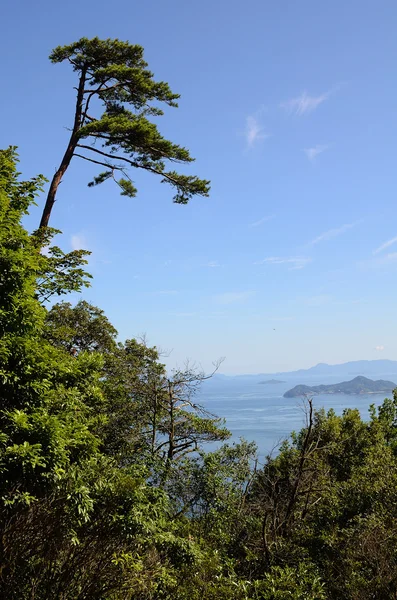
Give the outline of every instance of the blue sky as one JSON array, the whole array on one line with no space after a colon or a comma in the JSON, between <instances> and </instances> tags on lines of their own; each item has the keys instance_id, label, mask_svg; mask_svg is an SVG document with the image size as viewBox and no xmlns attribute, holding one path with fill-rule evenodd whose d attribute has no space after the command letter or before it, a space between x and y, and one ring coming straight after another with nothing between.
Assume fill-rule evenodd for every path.
<instances>
[{"instance_id":1,"label":"blue sky","mask_svg":"<svg viewBox=\"0 0 397 600\"><path fill-rule=\"evenodd\" d=\"M7 3L3 9L2 55L1 146L18 145L25 178L41 172L51 177L63 153L73 112L75 78L67 65L53 65L46 59L54 46L73 42L83 36L115 37L144 45L145 56L157 79L166 80L181 97L179 109L169 109L157 124L164 135L188 147L197 159L190 171L213 181L210 199L195 199L187 206L172 205L171 190L145 174L134 177L140 192L135 200L121 197L110 183L93 189L86 188L93 171L76 158L61 186L51 225L64 231L60 242L64 248L83 247L93 251L90 268L96 279L82 297L104 309L123 339L146 333L149 342L169 352L167 363L172 366L190 358L208 369L212 361L224 355L223 373L270 372L359 359L397 358L395 305L397 292L396 113L397 5L393 0L334 2L249 0L245 3L227 0L188 2L182 0L135 2L120 0L111 7L102 0L71 0L67 5L42 0ZM30 228L36 227L41 213L38 207L26 221Z\"/></svg>"}]
</instances>

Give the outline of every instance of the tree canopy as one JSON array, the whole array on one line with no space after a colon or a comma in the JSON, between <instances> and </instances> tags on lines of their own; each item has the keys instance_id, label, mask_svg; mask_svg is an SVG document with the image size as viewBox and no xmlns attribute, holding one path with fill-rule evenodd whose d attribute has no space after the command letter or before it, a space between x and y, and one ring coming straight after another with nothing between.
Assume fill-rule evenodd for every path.
<instances>
[{"instance_id":1,"label":"tree canopy","mask_svg":"<svg viewBox=\"0 0 397 600\"><path fill-rule=\"evenodd\" d=\"M114 329L100 310L83 302L74 309L65 303L46 312L37 297L36 289L43 262L48 258L38 252L35 238L22 227L21 220L40 189L42 178L20 183L17 172L15 150L0 151L0 254L1 294L0 317L0 393L2 400L0 419L0 527L2 533L0 551L0 596L10 598L139 598L158 597L175 589L184 569L196 561L199 552L170 519L171 502L164 488L152 482L161 464L153 465L147 460L150 452L139 446L146 440L149 417L145 419L145 373L163 374L162 365L156 367L157 353L133 340L124 345L116 344ZM71 353L71 343L77 352Z\"/></svg>"},{"instance_id":2,"label":"tree canopy","mask_svg":"<svg viewBox=\"0 0 397 600\"><path fill-rule=\"evenodd\" d=\"M136 191L118 161L154 172L176 188L175 201L184 203L194 194L207 194L208 182L166 171L165 162L190 162L188 151L162 138L148 117L160 116L159 102L174 106L177 98L165 83L156 83L142 58L142 48L114 40L83 40L53 51L53 62L70 61L78 76L75 122L66 154L52 182L40 234L30 234L22 223L46 182L42 175L24 182L17 170L18 158L14 146L0 151L0 566L0 598L18 600L397 600L397 391L377 409L372 405L365 420L358 410L346 410L340 415L317 408L309 397L306 402L306 423L260 464L254 442L227 443L230 433L223 422L201 404L198 389L209 376L190 364L168 373L158 350L139 339L122 340L102 309L81 298L76 304L56 299L89 286L86 251L65 252L51 243L57 231L47 226L56 190L73 156L81 156L108 169L93 182L98 184L120 171L122 193L133 195ZM104 112L97 118L91 114L100 105Z\"/></svg>"},{"instance_id":3,"label":"tree canopy","mask_svg":"<svg viewBox=\"0 0 397 600\"><path fill-rule=\"evenodd\" d=\"M186 148L168 140L161 135L153 119L164 115L162 106L177 107L178 94L173 93L167 83L155 81L143 57L143 47L115 39L83 38L72 44L55 48L49 58L54 63L68 62L77 75L76 98L74 115L70 138L62 160L51 182L39 227L47 227L59 185L74 156L101 167L102 171L87 185L94 186L112 178L119 186L122 195L133 197L138 192L129 173L129 168L142 169L160 176L161 182L170 184L174 191L174 203L185 204L195 195L207 196L209 191L209 181L174 171L173 164L189 164L194 160Z\"/></svg>"},{"instance_id":4,"label":"tree canopy","mask_svg":"<svg viewBox=\"0 0 397 600\"><path fill-rule=\"evenodd\" d=\"M42 177L23 182L18 178L15 149L0 151L0 330L0 391L2 402L0 417L0 596L13 599L184 600L282 600L286 598L314 600L397 599L397 512L395 500L397 464L397 395L387 400L364 421L357 410L346 410L342 416L316 409L309 399L306 426L283 443L278 453L258 465L254 443L224 444L229 434L221 421L203 409L194 395L206 375L190 367L168 374L157 350L136 339L119 342L116 331L102 310L81 299L76 305L64 301L45 310L37 292L48 255L38 252L35 236L30 236L20 222L42 186ZM216 450L205 452L207 441L219 443Z\"/></svg>"}]
</instances>

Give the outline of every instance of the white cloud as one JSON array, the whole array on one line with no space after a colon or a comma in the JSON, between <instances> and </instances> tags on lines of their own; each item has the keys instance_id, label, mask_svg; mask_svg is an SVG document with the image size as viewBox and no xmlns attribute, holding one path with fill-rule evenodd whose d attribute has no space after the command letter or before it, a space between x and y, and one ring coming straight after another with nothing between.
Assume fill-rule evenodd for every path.
<instances>
[{"instance_id":1,"label":"white cloud","mask_svg":"<svg viewBox=\"0 0 397 600\"><path fill-rule=\"evenodd\" d=\"M322 233L311 241L308 245L315 245L323 241L327 241L336 237L344 233L355 226L356 223L352 223L348 224L345 224L340 227L331 229Z\"/></svg>"},{"instance_id":2,"label":"white cloud","mask_svg":"<svg viewBox=\"0 0 397 600\"><path fill-rule=\"evenodd\" d=\"M291 99L281 105L281 107L285 109L289 112L298 116L302 116L308 114L312 112L320 105L329 98L330 92L326 92L317 96L309 96L305 90L300 96Z\"/></svg>"},{"instance_id":3,"label":"white cloud","mask_svg":"<svg viewBox=\"0 0 397 600\"><path fill-rule=\"evenodd\" d=\"M228 292L220 294L214 296L214 300L219 304L229 304L245 302L256 293L253 291L245 291L241 292Z\"/></svg>"},{"instance_id":4,"label":"white cloud","mask_svg":"<svg viewBox=\"0 0 397 600\"><path fill-rule=\"evenodd\" d=\"M218 261L212 260L214 261L209 261L206 265L207 267L212 268L216 268L221 267L221 266Z\"/></svg>"},{"instance_id":5,"label":"white cloud","mask_svg":"<svg viewBox=\"0 0 397 600\"><path fill-rule=\"evenodd\" d=\"M397 242L397 237L395 237L391 239L383 243L383 244L373 251L373 254L377 254L383 251L384 250Z\"/></svg>"},{"instance_id":6,"label":"white cloud","mask_svg":"<svg viewBox=\"0 0 397 600\"><path fill-rule=\"evenodd\" d=\"M308 264L313 260L309 257L304 257L299 256L295 257L268 257L262 260L253 263L258 265L263 264L289 264L291 270L296 270L304 268Z\"/></svg>"},{"instance_id":7,"label":"white cloud","mask_svg":"<svg viewBox=\"0 0 397 600\"><path fill-rule=\"evenodd\" d=\"M87 250L89 245L85 236L81 233L76 233L71 236L70 240L70 244L72 248L72 250L78 250L83 249Z\"/></svg>"},{"instance_id":8,"label":"white cloud","mask_svg":"<svg viewBox=\"0 0 397 600\"><path fill-rule=\"evenodd\" d=\"M380 352L384 350L386 348L383 345L379 345L375 347L375 351L376 351Z\"/></svg>"},{"instance_id":9,"label":"white cloud","mask_svg":"<svg viewBox=\"0 0 397 600\"><path fill-rule=\"evenodd\" d=\"M246 118L246 125L245 136L248 148L252 148L258 141L263 140L269 137L260 123L257 116L251 115Z\"/></svg>"},{"instance_id":10,"label":"white cloud","mask_svg":"<svg viewBox=\"0 0 397 600\"><path fill-rule=\"evenodd\" d=\"M269 216L265 216L258 220L248 225L248 227L252 228L257 227L268 221L269 221L275 217L275 215L267 215Z\"/></svg>"},{"instance_id":11,"label":"white cloud","mask_svg":"<svg viewBox=\"0 0 397 600\"><path fill-rule=\"evenodd\" d=\"M395 265L397 262L397 252L394 252L367 260L365 260L358 262L358 266L365 269L370 268L380 268L384 267L386 268L391 265Z\"/></svg>"},{"instance_id":12,"label":"white cloud","mask_svg":"<svg viewBox=\"0 0 397 600\"><path fill-rule=\"evenodd\" d=\"M382 262L387 263L392 262L396 262L397 260L397 252L393 252L395 253L390 253L385 256Z\"/></svg>"},{"instance_id":13,"label":"white cloud","mask_svg":"<svg viewBox=\"0 0 397 600\"><path fill-rule=\"evenodd\" d=\"M393 252L395 253L390 253L381 257L375 261L374 260L374 264L379 265L386 265L388 264L397 262L397 252Z\"/></svg>"},{"instance_id":14,"label":"white cloud","mask_svg":"<svg viewBox=\"0 0 397 600\"><path fill-rule=\"evenodd\" d=\"M310 161L314 161L315 158L320 154L327 150L330 147L327 145L317 145L315 146L310 148L304 149L304 151L307 157Z\"/></svg>"}]
</instances>

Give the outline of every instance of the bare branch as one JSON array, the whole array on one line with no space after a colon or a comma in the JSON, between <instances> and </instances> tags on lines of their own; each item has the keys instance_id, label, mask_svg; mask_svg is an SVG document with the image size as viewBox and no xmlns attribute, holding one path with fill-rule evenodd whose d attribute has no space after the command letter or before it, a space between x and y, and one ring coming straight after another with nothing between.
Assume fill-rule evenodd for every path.
<instances>
[{"instance_id":1,"label":"bare branch","mask_svg":"<svg viewBox=\"0 0 397 600\"><path fill-rule=\"evenodd\" d=\"M97 161L86 156L75 153L74 155L81 158L85 160L108 168L112 170L118 170L122 171L123 170L122 168L118 166L112 165L108 163Z\"/></svg>"},{"instance_id":2,"label":"bare branch","mask_svg":"<svg viewBox=\"0 0 397 600\"><path fill-rule=\"evenodd\" d=\"M111 159L114 160L122 160L128 163L132 166L138 166L135 162L125 157L121 156L116 156L98 149L91 146L86 145L82 144L77 144L77 147L85 149L90 150L96 153Z\"/></svg>"},{"instance_id":3,"label":"bare branch","mask_svg":"<svg viewBox=\"0 0 397 600\"><path fill-rule=\"evenodd\" d=\"M88 111L90 102L93 96L98 93L105 84L106 86L106 82L110 80L112 78L110 78L104 82L95 90L83 90L82 93L83 95L87 93L90 93L85 101L85 104L83 113L82 117L82 121L83 123L85 119Z\"/></svg>"},{"instance_id":4,"label":"bare branch","mask_svg":"<svg viewBox=\"0 0 397 600\"><path fill-rule=\"evenodd\" d=\"M113 159L119 160L123 160L130 164L130 166L140 169L145 169L143 170L149 171L155 174L160 175L171 183L177 186L179 185L178 181L167 173L161 170L151 166L145 165L141 165L137 162L120 155L114 155L110 154L89 146L81 144L77 144L79 147L96 152L103 155ZM110 138L99 134L92 133L91 136L109 141L110 141Z\"/></svg>"}]
</instances>

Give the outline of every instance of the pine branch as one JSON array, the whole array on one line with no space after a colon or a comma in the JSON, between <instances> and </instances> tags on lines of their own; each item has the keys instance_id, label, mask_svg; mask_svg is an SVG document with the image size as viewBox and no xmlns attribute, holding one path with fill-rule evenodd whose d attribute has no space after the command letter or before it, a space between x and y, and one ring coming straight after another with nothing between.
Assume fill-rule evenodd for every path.
<instances>
[{"instance_id":1,"label":"pine branch","mask_svg":"<svg viewBox=\"0 0 397 600\"><path fill-rule=\"evenodd\" d=\"M117 170L124 171L121 167L107 163L98 161L77 153L75 153L74 156L79 157L85 160L113 170Z\"/></svg>"}]
</instances>

